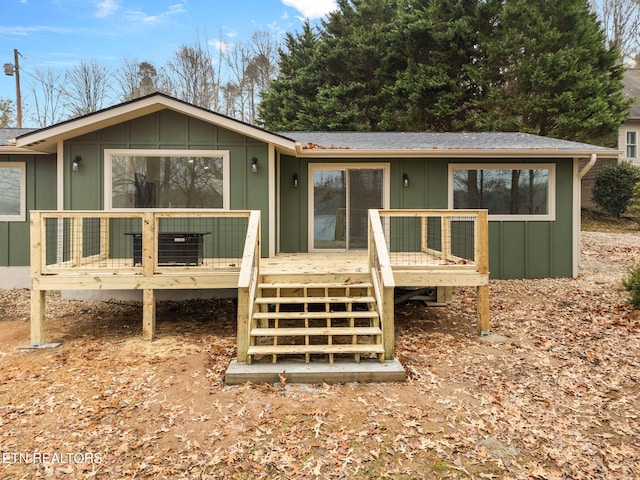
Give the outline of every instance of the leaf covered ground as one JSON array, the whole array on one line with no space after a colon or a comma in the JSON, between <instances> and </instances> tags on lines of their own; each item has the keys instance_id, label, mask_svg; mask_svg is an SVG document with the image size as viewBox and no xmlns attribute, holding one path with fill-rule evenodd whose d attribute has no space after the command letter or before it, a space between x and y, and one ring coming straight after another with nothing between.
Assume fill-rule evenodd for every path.
<instances>
[{"instance_id":1,"label":"leaf covered ground","mask_svg":"<svg viewBox=\"0 0 640 480\"><path fill-rule=\"evenodd\" d=\"M457 289L451 307L428 308L420 303L410 303L396 309L396 354L407 370L408 380L402 383L326 385L252 384L230 387L223 384L223 374L235 351L235 302L226 300L158 304L158 340L149 343L141 340L141 308L138 303L69 301L48 293L46 339L63 343L57 350L19 350L29 339L29 294L19 289L0 293L0 479L64 478L312 479L317 478L378 479L468 478L479 479L633 479L640 471L640 313L629 306L627 293L620 287L620 279L640 256L640 235L582 232L582 269L577 279L493 280L490 287L492 331L506 339L492 343L481 342L475 335L475 301L472 290Z\"/></svg>"}]
</instances>

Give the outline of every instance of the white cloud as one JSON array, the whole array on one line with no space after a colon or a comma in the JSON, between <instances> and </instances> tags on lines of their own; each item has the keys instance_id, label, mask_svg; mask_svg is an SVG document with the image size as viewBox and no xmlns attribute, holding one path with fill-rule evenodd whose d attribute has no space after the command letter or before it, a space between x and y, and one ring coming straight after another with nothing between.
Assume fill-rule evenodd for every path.
<instances>
[{"instance_id":1,"label":"white cloud","mask_svg":"<svg viewBox=\"0 0 640 480\"><path fill-rule=\"evenodd\" d=\"M168 20L174 16L185 12L186 10L184 1L169 6L166 11L156 15L151 15L139 10L131 10L126 13L126 19L131 22L149 24L157 24Z\"/></svg>"},{"instance_id":2,"label":"white cloud","mask_svg":"<svg viewBox=\"0 0 640 480\"><path fill-rule=\"evenodd\" d=\"M333 11L337 8L336 0L282 0L283 4L294 8L300 12L305 18L313 19L322 17Z\"/></svg>"},{"instance_id":3,"label":"white cloud","mask_svg":"<svg viewBox=\"0 0 640 480\"><path fill-rule=\"evenodd\" d=\"M230 49L231 45L230 43L219 41L221 40L212 40L208 42L210 45L214 46L215 49L219 51L226 51Z\"/></svg>"},{"instance_id":4,"label":"white cloud","mask_svg":"<svg viewBox=\"0 0 640 480\"><path fill-rule=\"evenodd\" d=\"M118 11L120 7L117 0L103 0L99 2L98 1L97 6L96 17L100 18L104 18L109 16Z\"/></svg>"},{"instance_id":5,"label":"white cloud","mask_svg":"<svg viewBox=\"0 0 640 480\"><path fill-rule=\"evenodd\" d=\"M64 33L69 33L73 32L73 28L68 28L45 26L12 26L8 27L0 26L0 35L15 36L25 36L41 32Z\"/></svg>"}]
</instances>

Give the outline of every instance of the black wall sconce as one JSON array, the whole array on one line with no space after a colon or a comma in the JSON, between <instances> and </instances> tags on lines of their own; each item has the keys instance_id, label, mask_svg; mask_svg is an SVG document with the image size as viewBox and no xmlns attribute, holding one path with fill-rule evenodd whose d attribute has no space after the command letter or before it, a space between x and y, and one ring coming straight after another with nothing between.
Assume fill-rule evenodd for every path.
<instances>
[{"instance_id":1,"label":"black wall sconce","mask_svg":"<svg viewBox=\"0 0 640 480\"><path fill-rule=\"evenodd\" d=\"M294 188L298 188L299 186L299 177L297 173L294 173L293 176L293 186Z\"/></svg>"},{"instance_id":2,"label":"black wall sconce","mask_svg":"<svg viewBox=\"0 0 640 480\"><path fill-rule=\"evenodd\" d=\"M403 187L409 187L409 177L407 173L403 173L402 181Z\"/></svg>"},{"instance_id":3,"label":"black wall sconce","mask_svg":"<svg viewBox=\"0 0 640 480\"><path fill-rule=\"evenodd\" d=\"M80 155L76 155L72 162L71 168L73 172L75 172L79 171L80 161L81 163L82 158Z\"/></svg>"},{"instance_id":4,"label":"black wall sconce","mask_svg":"<svg viewBox=\"0 0 640 480\"><path fill-rule=\"evenodd\" d=\"M251 160L251 172L255 174L256 173L258 172L258 159L255 157L254 156Z\"/></svg>"}]
</instances>

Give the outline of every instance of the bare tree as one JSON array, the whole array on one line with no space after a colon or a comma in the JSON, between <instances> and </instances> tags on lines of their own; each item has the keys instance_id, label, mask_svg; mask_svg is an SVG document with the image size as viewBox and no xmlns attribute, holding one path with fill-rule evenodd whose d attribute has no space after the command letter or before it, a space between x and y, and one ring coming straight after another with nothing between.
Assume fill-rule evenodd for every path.
<instances>
[{"instance_id":1,"label":"bare tree","mask_svg":"<svg viewBox=\"0 0 640 480\"><path fill-rule=\"evenodd\" d=\"M179 48L172 59L167 64L167 70L169 86L169 92L181 100L209 109L218 110L219 106L219 84L217 80L213 57L207 47L198 39L193 45L184 45Z\"/></svg>"},{"instance_id":2,"label":"bare tree","mask_svg":"<svg viewBox=\"0 0 640 480\"><path fill-rule=\"evenodd\" d=\"M245 74L249 62L250 54L249 49L242 43L229 44L229 46L221 51L221 59L226 69L227 76L227 81L224 86L224 113L242 121L247 121L248 114L247 105L249 105L249 98L247 85L248 81Z\"/></svg>"},{"instance_id":3,"label":"bare tree","mask_svg":"<svg viewBox=\"0 0 640 480\"><path fill-rule=\"evenodd\" d=\"M253 34L249 45L252 57L248 69L259 91L268 91L270 88L270 81L277 77L278 72L279 50L281 46L281 42L278 37L264 31L258 31Z\"/></svg>"},{"instance_id":4,"label":"bare tree","mask_svg":"<svg viewBox=\"0 0 640 480\"><path fill-rule=\"evenodd\" d=\"M5 128L11 126L13 119L15 110L13 105L13 101L9 99L0 98L0 128Z\"/></svg>"},{"instance_id":5,"label":"bare tree","mask_svg":"<svg viewBox=\"0 0 640 480\"><path fill-rule=\"evenodd\" d=\"M637 55L640 54L640 0L591 0L592 7L599 17L602 23L603 28L609 41L618 45L622 58L628 60L634 60Z\"/></svg>"},{"instance_id":6,"label":"bare tree","mask_svg":"<svg viewBox=\"0 0 640 480\"><path fill-rule=\"evenodd\" d=\"M93 62L88 62L84 61L71 69L67 74L65 80L65 96L69 104L69 109L73 117L80 116L100 110L103 106L104 102L108 99L111 92L110 88L112 77L110 72L106 66Z\"/></svg>"},{"instance_id":7,"label":"bare tree","mask_svg":"<svg viewBox=\"0 0 640 480\"><path fill-rule=\"evenodd\" d=\"M225 113L247 122L254 123L256 119L260 93L269 89L270 81L276 77L278 64L278 49L280 44L277 38L267 32L257 31L252 35L251 40L248 44L236 43L221 51L221 59L226 69L228 81L225 86L224 99L224 105Z\"/></svg>"},{"instance_id":8,"label":"bare tree","mask_svg":"<svg viewBox=\"0 0 640 480\"><path fill-rule=\"evenodd\" d=\"M121 101L126 101L141 97L158 91L162 91L165 83L163 70L158 68L150 62L146 61L131 60L125 58L122 62L122 66L118 69L117 76L118 74L117 82L120 88Z\"/></svg>"},{"instance_id":9,"label":"bare tree","mask_svg":"<svg viewBox=\"0 0 640 480\"><path fill-rule=\"evenodd\" d=\"M30 89L35 108L35 113L31 116L36 125L40 127L45 127L59 122L65 118L64 86L63 81L64 77L62 73L55 73L50 69L41 70L36 68L35 73L35 80Z\"/></svg>"},{"instance_id":10,"label":"bare tree","mask_svg":"<svg viewBox=\"0 0 640 480\"><path fill-rule=\"evenodd\" d=\"M276 78L278 71L278 64L280 43L277 38L265 31L257 31L252 36L249 46L251 55L245 70L245 77L249 91L250 121L254 123L257 116L257 107L261 92L269 92L271 80Z\"/></svg>"}]
</instances>

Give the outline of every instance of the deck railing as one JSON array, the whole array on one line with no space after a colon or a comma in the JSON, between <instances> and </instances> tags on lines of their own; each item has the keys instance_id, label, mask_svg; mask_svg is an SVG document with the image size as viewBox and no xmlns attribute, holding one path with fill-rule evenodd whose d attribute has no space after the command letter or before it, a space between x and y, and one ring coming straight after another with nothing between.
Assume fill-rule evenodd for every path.
<instances>
[{"instance_id":1,"label":"deck railing","mask_svg":"<svg viewBox=\"0 0 640 480\"><path fill-rule=\"evenodd\" d=\"M260 272L260 211L253 211L250 215L238 282L238 304L237 327L237 337L238 341L237 350L237 361L242 362L246 362L250 336L250 320L252 319L256 293Z\"/></svg>"},{"instance_id":2,"label":"deck railing","mask_svg":"<svg viewBox=\"0 0 640 480\"><path fill-rule=\"evenodd\" d=\"M380 210L380 216L389 251L390 262L393 268L412 269L419 269L427 267L431 269L446 268L453 265L458 269L467 269L482 273L488 273L488 257L487 253L488 235L487 210Z\"/></svg>"},{"instance_id":3,"label":"deck railing","mask_svg":"<svg viewBox=\"0 0 640 480\"><path fill-rule=\"evenodd\" d=\"M172 210L132 212L90 211L31 211L32 269L36 275L55 275L93 273L141 274L146 276L164 272L178 273L182 270L212 269L239 270L250 217L250 211L188 210Z\"/></svg>"},{"instance_id":4,"label":"deck railing","mask_svg":"<svg viewBox=\"0 0 640 480\"><path fill-rule=\"evenodd\" d=\"M378 308L382 329L382 340L385 351L385 359L389 360L394 358L394 294L395 282L391 266L383 228L378 210L369 210L369 233L368 237L369 269L372 279L374 294Z\"/></svg>"}]
</instances>

